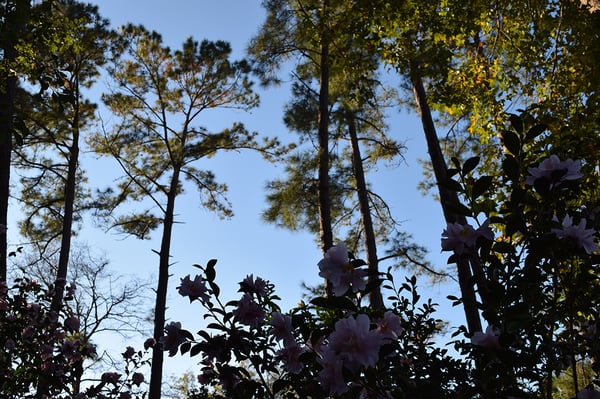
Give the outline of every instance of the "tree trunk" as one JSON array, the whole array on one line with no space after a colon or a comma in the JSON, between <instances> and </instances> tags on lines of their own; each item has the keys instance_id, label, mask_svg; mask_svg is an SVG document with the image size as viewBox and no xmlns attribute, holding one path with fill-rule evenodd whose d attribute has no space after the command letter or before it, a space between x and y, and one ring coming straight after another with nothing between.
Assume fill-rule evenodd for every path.
<instances>
[{"instance_id":1,"label":"tree trunk","mask_svg":"<svg viewBox=\"0 0 600 399\"><path fill-rule=\"evenodd\" d=\"M5 87L0 87L0 281L7 281L7 259L8 253L7 244L8 206L10 191L10 171L12 150L13 130L14 100L18 78L10 70L17 56L15 46L26 24L31 5L29 0L16 0L14 12L5 16L4 24L1 34L0 43L3 53L2 63L6 70L2 72L4 80L1 84Z\"/></svg>"},{"instance_id":2,"label":"tree trunk","mask_svg":"<svg viewBox=\"0 0 600 399\"><path fill-rule=\"evenodd\" d=\"M5 82L4 90L0 90L0 281L6 281L7 277L7 253L8 255L7 242L8 210L10 179L10 171L12 147L12 131L13 103L16 86L16 77L8 77ZM10 48L4 47L4 53L7 58L11 52Z\"/></svg>"},{"instance_id":3,"label":"tree trunk","mask_svg":"<svg viewBox=\"0 0 600 399\"><path fill-rule=\"evenodd\" d=\"M319 162L318 173L318 198L320 223L321 245L323 254L333 246L333 236L331 222L330 197L329 174L330 155L329 152L329 59L329 47L327 35L323 35L322 38L320 61L320 83L319 100L318 123ZM325 10L329 5L329 0L324 0L323 5Z\"/></svg>"},{"instance_id":4,"label":"tree trunk","mask_svg":"<svg viewBox=\"0 0 600 399\"><path fill-rule=\"evenodd\" d=\"M458 195L440 184L448 178L448 171L428 104L424 87L419 72L411 62L410 64L411 80L427 143L428 150L434 171L444 217L447 223L455 223L466 224L466 218L461 215L457 215L447 208L449 202L458 202ZM457 269L459 282L468 329L471 334L482 329L472 277L471 266L478 264L473 258L470 266L470 258L460 256L457 265ZM479 286L481 295L483 286ZM481 270L476 270L476 273L481 273Z\"/></svg>"},{"instance_id":5,"label":"tree trunk","mask_svg":"<svg viewBox=\"0 0 600 399\"><path fill-rule=\"evenodd\" d=\"M174 215L175 203L179 182L180 166L175 166L171 179L170 186L167 198L167 204L164 218L162 239L159 255L159 273L156 294L154 322L154 338L157 343L164 334L168 282L169 276L169 270L170 250ZM149 395L149 399L161 399L161 394L164 354L162 346L157 344L153 350L150 381Z\"/></svg>"},{"instance_id":6,"label":"tree trunk","mask_svg":"<svg viewBox=\"0 0 600 399\"><path fill-rule=\"evenodd\" d=\"M76 79L74 86L73 118L72 123L72 140L69 154L67 176L64 191L64 202L61 243L55 286L55 291L50 309L58 315L61 308L63 296L67 278L72 232L74 206L77 184L77 175L79 151L79 141L80 133L79 129L80 117L78 82Z\"/></svg>"},{"instance_id":7,"label":"tree trunk","mask_svg":"<svg viewBox=\"0 0 600 399\"><path fill-rule=\"evenodd\" d=\"M368 279L369 283L373 283L378 280L378 261L376 240L371 215L371 210L366 182L357 134L354 115L348 112L348 125L351 144L353 168L354 176L356 181L357 193L360 209L363 228L365 236L367 264L368 262L369 275ZM379 309L383 309L383 300L380 287L379 285L369 293L370 304L372 308Z\"/></svg>"}]
</instances>

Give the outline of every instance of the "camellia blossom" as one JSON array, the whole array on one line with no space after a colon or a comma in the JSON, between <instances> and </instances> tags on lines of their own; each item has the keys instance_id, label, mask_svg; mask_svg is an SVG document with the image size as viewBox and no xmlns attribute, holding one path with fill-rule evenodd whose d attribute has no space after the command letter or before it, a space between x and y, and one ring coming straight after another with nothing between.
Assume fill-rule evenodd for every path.
<instances>
[{"instance_id":1,"label":"camellia blossom","mask_svg":"<svg viewBox=\"0 0 600 399\"><path fill-rule=\"evenodd\" d=\"M208 302L210 298L209 293L210 292L206 286L203 277L200 275L195 276L194 280L190 280L190 274L181 279L181 283L179 287L177 287L180 295L189 297L190 301L191 302L196 299L200 298L202 302Z\"/></svg>"},{"instance_id":2,"label":"camellia blossom","mask_svg":"<svg viewBox=\"0 0 600 399\"><path fill-rule=\"evenodd\" d=\"M335 352L344 361L344 365L349 369L356 372L360 367L372 367L377 363L378 359L382 336L375 330L370 330L370 321L368 316L364 314L360 314L355 317L350 316L340 320L335 323L335 331L329 336L329 348Z\"/></svg>"},{"instance_id":3,"label":"camellia blossom","mask_svg":"<svg viewBox=\"0 0 600 399\"><path fill-rule=\"evenodd\" d=\"M129 359L132 358L135 353L135 349L133 347L129 346L127 346L125 352L122 353L122 355L125 359Z\"/></svg>"},{"instance_id":4,"label":"camellia blossom","mask_svg":"<svg viewBox=\"0 0 600 399\"><path fill-rule=\"evenodd\" d=\"M132 376L132 383L137 386L140 386L141 383L144 382L145 378L143 374L138 372L135 372Z\"/></svg>"},{"instance_id":5,"label":"camellia blossom","mask_svg":"<svg viewBox=\"0 0 600 399\"><path fill-rule=\"evenodd\" d=\"M555 155L552 155L543 161L536 167L532 167L528 168L528 175L526 178L526 184L533 185L537 179L545 178L551 185L551 188L564 181L571 180L575 180L580 178L584 175L580 171L581 164L579 160L568 159L564 161L560 161L559 157Z\"/></svg>"},{"instance_id":6,"label":"camellia blossom","mask_svg":"<svg viewBox=\"0 0 600 399\"><path fill-rule=\"evenodd\" d=\"M78 318L73 316L69 317L64 320L64 325L67 330L72 332L76 332L79 331L80 327L80 322Z\"/></svg>"},{"instance_id":7,"label":"camellia blossom","mask_svg":"<svg viewBox=\"0 0 600 399\"><path fill-rule=\"evenodd\" d=\"M490 223L488 218L480 227L475 230L470 224L463 225L459 223L449 223L442 234L441 246L443 251L453 251L457 254L462 254L466 248L472 248L480 237L493 241L494 235L489 225Z\"/></svg>"},{"instance_id":8,"label":"camellia blossom","mask_svg":"<svg viewBox=\"0 0 600 399\"><path fill-rule=\"evenodd\" d=\"M258 327L259 324L265 320L266 314L264 310L257 303L253 301L252 297L248 294L244 294L238 302L237 308L233 312L237 319L243 324L253 327Z\"/></svg>"},{"instance_id":9,"label":"camellia blossom","mask_svg":"<svg viewBox=\"0 0 600 399\"><path fill-rule=\"evenodd\" d=\"M586 229L586 219L582 218L578 225L573 225L573 220L571 216L565 215L562 222L562 228L558 229L554 228L550 231L553 233L560 239L566 239L573 243L575 247L584 249L586 253L590 254L596 251L598 247L594 241L594 237L595 231L592 229Z\"/></svg>"},{"instance_id":10,"label":"camellia blossom","mask_svg":"<svg viewBox=\"0 0 600 399\"><path fill-rule=\"evenodd\" d=\"M500 331L490 324L486 329L485 333L479 331L475 332L471 338L471 343L475 345L480 346L487 349L500 349L499 337Z\"/></svg>"},{"instance_id":11,"label":"camellia blossom","mask_svg":"<svg viewBox=\"0 0 600 399\"><path fill-rule=\"evenodd\" d=\"M307 350L294 342L277 351L276 355L278 359L282 361L286 370L291 373L298 374L304 368L304 364L300 360L300 355L304 353Z\"/></svg>"},{"instance_id":12,"label":"camellia blossom","mask_svg":"<svg viewBox=\"0 0 600 399\"><path fill-rule=\"evenodd\" d=\"M365 278L367 274L366 270L359 268L355 268L350 262L348 255L348 251L344 243L340 242L328 250L323 258L318 264L320 271L319 276L325 278L332 283L332 287L333 293L337 296L343 296L350 287L353 292L366 289Z\"/></svg>"},{"instance_id":13,"label":"camellia blossom","mask_svg":"<svg viewBox=\"0 0 600 399\"><path fill-rule=\"evenodd\" d=\"M145 350L147 350L150 348L155 346L156 345L156 341L155 339L151 337L146 339L143 345Z\"/></svg>"},{"instance_id":14,"label":"camellia blossom","mask_svg":"<svg viewBox=\"0 0 600 399\"><path fill-rule=\"evenodd\" d=\"M166 334L158 340L163 346L163 351L169 351L169 356L174 356L177 352L179 345L185 342L186 339L181 332L181 323L177 322L170 322L164 329Z\"/></svg>"},{"instance_id":15,"label":"camellia blossom","mask_svg":"<svg viewBox=\"0 0 600 399\"><path fill-rule=\"evenodd\" d=\"M323 367L316 378L320 385L327 390L329 390L329 396L334 397L337 395L345 393L348 389L348 387L343 377L343 361L334 351L327 347L318 359L318 361Z\"/></svg>"},{"instance_id":16,"label":"camellia blossom","mask_svg":"<svg viewBox=\"0 0 600 399\"><path fill-rule=\"evenodd\" d=\"M389 339L393 340L397 339L399 334L402 332L401 319L400 317L391 311L386 311L384 315L383 319L377 322L377 327L376 331L385 339Z\"/></svg>"},{"instance_id":17,"label":"camellia blossom","mask_svg":"<svg viewBox=\"0 0 600 399\"><path fill-rule=\"evenodd\" d=\"M252 294L256 294L258 297L262 297L266 295L267 291L267 282L260 277L256 277L254 280L253 274L249 274L243 281L239 283L240 285L240 289L239 291Z\"/></svg>"},{"instance_id":18,"label":"camellia blossom","mask_svg":"<svg viewBox=\"0 0 600 399\"><path fill-rule=\"evenodd\" d=\"M279 312L273 312L270 319L269 324L272 326L271 333L276 339L284 341L284 345L294 340L292 333L292 317L288 315L285 315Z\"/></svg>"},{"instance_id":19,"label":"camellia blossom","mask_svg":"<svg viewBox=\"0 0 600 399\"><path fill-rule=\"evenodd\" d=\"M116 384L117 384L121 376L122 375L116 372L104 372L101 377L101 381L105 383Z\"/></svg>"}]
</instances>

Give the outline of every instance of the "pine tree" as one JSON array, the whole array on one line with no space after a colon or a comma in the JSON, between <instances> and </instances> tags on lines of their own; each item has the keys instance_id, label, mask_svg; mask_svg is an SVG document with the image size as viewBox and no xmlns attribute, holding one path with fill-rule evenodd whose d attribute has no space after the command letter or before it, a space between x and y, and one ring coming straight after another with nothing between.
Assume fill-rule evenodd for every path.
<instances>
[{"instance_id":1,"label":"pine tree","mask_svg":"<svg viewBox=\"0 0 600 399\"><path fill-rule=\"evenodd\" d=\"M115 78L114 91L104 96L105 103L121 122L93 139L96 152L116 159L124 173L116 189L104 191L100 202L106 205L99 213L109 225L139 238L148 238L152 230L160 229L159 269L154 320L154 337L158 342L164 333L167 291L176 200L185 190L184 181L193 184L200 195L202 205L222 217L232 217L232 211L226 196L226 185L218 183L212 171L198 169L195 164L223 151L245 149L254 149L267 157L276 156L280 148L275 140L256 141L257 133L249 132L239 122L219 132L211 132L197 124L204 111L221 108L235 108L247 110L257 105L258 97L252 90L249 74L249 65L244 61L230 61L231 48L228 43L204 41L199 43L190 38L184 42L181 50L173 51L163 45L160 34L132 25L122 28L123 46L109 73ZM154 347L153 354L149 398L158 399L161 393L163 351L160 344ZM124 214L116 215L116 208L129 201L137 201L148 208L134 211L126 208Z\"/></svg>"}]
</instances>

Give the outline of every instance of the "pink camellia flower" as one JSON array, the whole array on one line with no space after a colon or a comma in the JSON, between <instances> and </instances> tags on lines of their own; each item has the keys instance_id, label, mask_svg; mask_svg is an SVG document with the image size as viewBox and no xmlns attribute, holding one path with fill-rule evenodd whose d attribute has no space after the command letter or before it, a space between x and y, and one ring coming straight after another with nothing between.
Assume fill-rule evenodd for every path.
<instances>
[{"instance_id":1,"label":"pink camellia flower","mask_svg":"<svg viewBox=\"0 0 600 399\"><path fill-rule=\"evenodd\" d=\"M76 286L75 282L71 282L67 288L66 295L67 296L72 296L75 294L76 290Z\"/></svg>"},{"instance_id":2,"label":"pink camellia flower","mask_svg":"<svg viewBox=\"0 0 600 399\"><path fill-rule=\"evenodd\" d=\"M127 346L125 352L122 353L123 358L128 359L132 358L135 353L135 349L133 347L129 346Z\"/></svg>"},{"instance_id":3,"label":"pink camellia flower","mask_svg":"<svg viewBox=\"0 0 600 399\"><path fill-rule=\"evenodd\" d=\"M251 294L255 294L259 297L265 296L267 292L267 282L261 278L257 276L254 280L253 274L249 274L243 281L239 283L240 287L239 291Z\"/></svg>"},{"instance_id":4,"label":"pink camellia flower","mask_svg":"<svg viewBox=\"0 0 600 399\"><path fill-rule=\"evenodd\" d=\"M269 324L272 326L271 333L276 339L284 341L284 345L294 340L292 333L292 317L288 315L285 315L279 312L273 312L270 319Z\"/></svg>"},{"instance_id":5,"label":"pink camellia flower","mask_svg":"<svg viewBox=\"0 0 600 399\"><path fill-rule=\"evenodd\" d=\"M211 382L214 378L216 374L214 370L211 366L207 367L202 368L201 373L197 376L197 380L200 384L205 385Z\"/></svg>"},{"instance_id":6,"label":"pink camellia flower","mask_svg":"<svg viewBox=\"0 0 600 399\"><path fill-rule=\"evenodd\" d=\"M544 178L549 182L551 188L564 181L571 180L575 180L580 178L584 175L580 171L581 164L579 160L568 159L564 161L560 161L559 157L555 155L552 155L540 163L538 167L531 167L527 169L529 174L526 178L526 184L533 185L537 179Z\"/></svg>"},{"instance_id":7,"label":"pink camellia flower","mask_svg":"<svg viewBox=\"0 0 600 399\"><path fill-rule=\"evenodd\" d=\"M457 254L462 254L466 248L472 248L480 237L493 241L494 235L489 225L491 223L487 219L479 228L475 229L470 224L463 225L459 223L449 223L442 234L443 237L441 243L443 251L453 251Z\"/></svg>"},{"instance_id":8,"label":"pink camellia flower","mask_svg":"<svg viewBox=\"0 0 600 399\"><path fill-rule=\"evenodd\" d=\"M190 301L191 302L196 299L200 298L202 302L208 302L210 298L209 294L210 292L206 286L203 277L199 275L195 276L194 280L190 280L190 274L181 279L181 283L179 287L177 287L180 295L189 297Z\"/></svg>"},{"instance_id":9,"label":"pink camellia flower","mask_svg":"<svg viewBox=\"0 0 600 399\"><path fill-rule=\"evenodd\" d=\"M105 383L115 384L115 386L118 382L121 376L122 375L116 372L104 372L101 377L101 381Z\"/></svg>"},{"instance_id":10,"label":"pink camellia flower","mask_svg":"<svg viewBox=\"0 0 600 399\"><path fill-rule=\"evenodd\" d=\"M286 370L291 373L298 374L304 368L304 364L300 360L300 355L305 352L305 348L303 348L294 342L277 351L276 355L278 359L282 361Z\"/></svg>"},{"instance_id":11,"label":"pink camellia flower","mask_svg":"<svg viewBox=\"0 0 600 399\"><path fill-rule=\"evenodd\" d=\"M45 361L49 359L53 356L54 352L54 348L50 345L41 345L40 349L39 347L40 355L41 359Z\"/></svg>"},{"instance_id":12,"label":"pink camellia flower","mask_svg":"<svg viewBox=\"0 0 600 399\"><path fill-rule=\"evenodd\" d=\"M558 229L554 228L550 231L553 233L560 239L566 239L574 245L575 247L584 249L586 253L590 254L596 251L598 247L594 241L594 237L595 231L592 229L586 229L586 219L582 218L578 225L573 225L573 220L571 216L565 215L562 222L562 228Z\"/></svg>"},{"instance_id":13,"label":"pink camellia flower","mask_svg":"<svg viewBox=\"0 0 600 399\"><path fill-rule=\"evenodd\" d=\"M339 320L335 323L335 331L329 335L329 348L335 352L344 361L344 365L349 369L356 372L360 367L371 367L375 365L378 359L382 336L375 330L370 330L370 321L368 316L364 314L360 314L355 317L350 316L346 318Z\"/></svg>"},{"instance_id":14,"label":"pink camellia flower","mask_svg":"<svg viewBox=\"0 0 600 399\"><path fill-rule=\"evenodd\" d=\"M163 351L169 351L169 356L174 356L177 352L179 345L185 342L186 339L181 332L181 323L177 322L170 322L164 329L166 334L158 340L163 346Z\"/></svg>"},{"instance_id":15,"label":"pink camellia flower","mask_svg":"<svg viewBox=\"0 0 600 399\"><path fill-rule=\"evenodd\" d=\"M237 319L243 324L256 328L260 323L264 321L266 314L264 310L257 303L253 301L252 297L246 293L242 297L238 302L237 308L233 312Z\"/></svg>"},{"instance_id":16,"label":"pink camellia flower","mask_svg":"<svg viewBox=\"0 0 600 399\"><path fill-rule=\"evenodd\" d=\"M600 392L598 391L593 390L589 388L586 388L578 392L576 398L579 399L600 399Z\"/></svg>"},{"instance_id":17,"label":"pink camellia flower","mask_svg":"<svg viewBox=\"0 0 600 399\"><path fill-rule=\"evenodd\" d=\"M64 324L65 328L69 331L71 332L75 332L79 331L80 327L80 322L78 318L73 316L65 319Z\"/></svg>"},{"instance_id":18,"label":"pink camellia flower","mask_svg":"<svg viewBox=\"0 0 600 399\"><path fill-rule=\"evenodd\" d=\"M390 311L386 311L384 315L383 319L377 322L377 327L376 331L385 339L389 339L393 340L397 339L399 334L402 332L401 319L398 315Z\"/></svg>"},{"instance_id":19,"label":"pink camellia flower","mask_svg":"<svg viewBox=\"0 0 600 399\"><path fill-rule=\"evenodd\" d=\"M348 251L344 243L340 242L328 250L323 258L318 264L320 271L319 276L327 279L332 283L333 293L337 296L343 296L350 287L355 292L365 289L366 285L365 280L367 273L364 269L354 267L350 262L348 255Z\"/></svg>"},{"instance_id":20,"label":"pink camellia flower","mask_svg":"<svg viewBox=\"0 0 600 399\"><path fill-rule=\"evenodd\" d=\"M156 345L156 341L153 337L146 339L143 345L145 350L147 350L150 348L155 346Z\"/></svg>"},{"instance_id":21,"label":"pink camellia flower","mask_svg":"<svg viewBox=\"0 0 600 399\"><path fill-rule=\"evenodd\" d=\"M471 338L471 343L474 345L480 346L484 348L493 350L500 349L499 337L500 333L498 329L491 325L486 328L486 333L480 332L475 332Z\"/></svg>"},{"instance_id":22,"label":"pink camellia flower","mask_svg":"<svg viewBox=\"0 0 600 399\"><path fill-rule=\"evenodd\" d=\"M137 386L140 386L141 383L144 382L145 378L143 374L138 372L135 372L132 376L132 383Z\"/></svg>"},{"instance_id":23,"label":"pink camellia flower","mask_svg":"<svg viewBox=\"0 0 600 399\"><path fill-rule=\"evenodd\" d=\"M316 379L324 389L328 390L331 397L345 393L349 388L344 380L343 373L343 361L334 351L327 347L325 350L317 360L323 366Z\"/></svg>"}]
</instances>

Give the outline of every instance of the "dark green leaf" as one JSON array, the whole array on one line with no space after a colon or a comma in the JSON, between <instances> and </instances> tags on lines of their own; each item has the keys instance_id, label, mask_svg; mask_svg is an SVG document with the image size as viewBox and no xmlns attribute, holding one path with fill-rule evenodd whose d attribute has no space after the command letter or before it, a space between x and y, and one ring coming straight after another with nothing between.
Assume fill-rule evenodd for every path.
<instances>
[{"instance_id":1,"label":"dark green leaf","mask_svg":"<svg viewBox=\"0 0 600 399\"><path fill-rule=\"evenodd\" d=\"M202 346L201 344L195 344L195 345L191 347L190 353L190 357L196 356L197 355L201 352Z\"/></svg>"},{"instance_id":2,"label":"dark green leaf","mask_svg":"<svg viewBox=\"0 0 600 399\"><path fill-rule=\"evenodd\" d=\"M211 329L223 331L228 331L228 329L220 324L216 323L209 323L206 327L207 329Z\"/></svg>"},{"instance_id":3,"label":"dark green leaf","mask_svg":"<svg viewBox=\"0 0 600 399\"><path fill-rule=\"evenodd\" d=\"M459 171L461 169L460 160L456 157L451 157L451 160L452 162Z\"/></svg>"},{"instance_id":4,"label":"dark green leaf","mask_svg":"<svg viewBox=\"0 0 600 399\"><path fill-rule=\"evenodd\" d=\"M492 250L497 253L511 253L515 250L514 249L512 245L506 242L496 242L493 246Z\"/></svg>"},{"instance_id":5,"label":"dark green leaf","mask_svg":"<svg viewBox=\"0 0 600 399\"><path fill-rule=\"evenodd\" d=\"M457 174L461 170L454 168L449 168L447 172L447 177L449 177L449 178Z\"/></svg>"},{"instance_id":6,"label":"dark green leaf","mask_svg":"<svg viewBox=\"0 0 600 399\"><path fill-rule=\"evenodd\" d=\"M526 134L526 139L529 141L534 139L548 129L548 126L543 124L539 124L531 127Z\"/></svg>"},{"instance_id":7,"label":"dark green leaf","mask_svg":"<svg viewBox=\"0 0 600 399\"><path fill-rule=\"evenodd\" d=\"M446 205L448 210L454 214L456 215L471 216L472 216L472 212L469 208L464 205L460 203L452 202L447 202Z\"/></svg>"},{"instance_id":8,"label":"dark green leaf","mask_svg":"<svg viewBox=\"0 0 600 399\"><path fill-rule=\"evenodd\" d=\"M328 298L322 297L318 297L311 300L311 303L316 306L328 309L345 309L353 311L357 311L357 307L349 298L345 297L337 297L333 296Z\"/></svg>"},{"instance_id":9,"label":"dark green leaf","mask_svg":"<svg viewBox=\"0 0 600 399\"><path fill-rule=\"evenodd\" d=\"M520 154L521 145L519 137L517 134L511 131L506 130L502 132L502 137L503 143L507 150L512 154L516 156Z\"/></svg>"},{"instance_id":10,"label":"dark green leaf","mask_svg":"<svg viewBox=\"0 0 600 399\"><path fill-rule=\"evenodd\" d=\"M441 185L449 190L456 192L463 192L463 188L461 184L455 180L453 179L446 179L445 181L441 182Z\"/></svg>"},{"instance_id":11,"label":"dark green leaf","mask_svg":"<svg viewBox=\"0 0 600 399\"><path fill-rule=\"evenodd\" d=\"M186 353L190 350L191 346L191 344L190 342L186 342L182 344L181 344L179 348L182 355Z\"/></svg>"},{"instance_id":12,"label":"dark green leaf","mask_svg":"<svg viewBox=\"0 0 600 399\"><path fill-rule=\"evenodd\" d=\"M215 283L211 281L209 281L209 284L211 288L212 292L215 297L218 297L220 294L220 290L219 286Z\"/></svg>"},{"instance_id":13,"label":"dark green leaf","mask_svg":"<svg viewBox=\"0 0 600 399\"><path fill-rule=\"evenodd\" d=\"M523 123L521 119L518 115L514 114L510 114L508 119L513 129L520 135L523 133Z\"/></svg>"},{"instance_id":14,"label":"dark green leaf","mask_svg":"<svg viewBox=\"0 0 600 399\"><path fill-rule=\"evenodd\" d=\"M216 263L216 259L215 261L214 259L209 261L206 267L205 273L206 275L206 280L209 282L213 282L216 276L216 272L214 266Z\"/></svg>"},{"instance_id":15,"label":"dark green leaf","mask_svg":"<svg viewBox=\"0 0 600 399\"><path fill-rule=\"evenodd\" d=\"M463 166L463 175L466 175L475 169L478 164L480 160L480 157L476 156L466 160Z\"/></svg>"},{"instance_id":16,"label":"dark green leaf","mask_svg":"<svg viewBox=\"0 0 600 399\"><path fill-rule=\"evenodd\" d=\"M519 165L517 161L513 156L509 155L507 155L503 161L502 166L505 174L510 180L514 181L518 180L519 170Z\"/></svg>"},{"instance_id":17,"label":"dark green leaf","mask_svg":"<svg viewBox=\"0 0 600 399\"><path fill-rule=\"evenodd\" d=\"M482 176L473 184L471 195L473 199L477 198L485 192L491 187L493 181L493 177L491 176Z\"/></svg>"}]
</instances>

